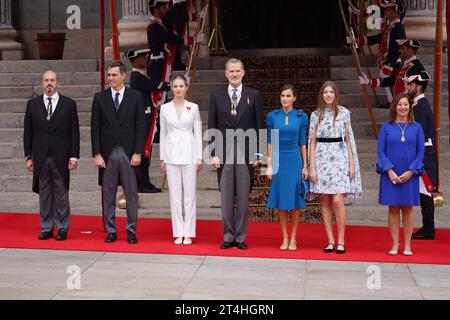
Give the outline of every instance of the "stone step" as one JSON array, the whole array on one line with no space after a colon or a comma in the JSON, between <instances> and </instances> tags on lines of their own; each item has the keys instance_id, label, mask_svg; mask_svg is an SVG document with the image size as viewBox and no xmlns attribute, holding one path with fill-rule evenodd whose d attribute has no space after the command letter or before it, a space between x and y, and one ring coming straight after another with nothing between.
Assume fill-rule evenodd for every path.
<instances>
[{"instance_id":1,"label":"stone step","mask_svg":"<svg viewBox=\"0 0 450 320\"><path fill-rule=\"evenodd\" d=\"M7 113L23 113L25 112L28 99L26 98L8 98L4 99L0 99L0 114ZM77 112L91 112L92 107L92 103L93 97L89 97L85 98L73 98L77 104Z\"/></svg>"},{"instance_id":2,"label":"stone step","mask_svg":"<svg viewBox=\"0 0 450 320\"><path fill-rule=\"evenodd\" d=\"M100 65L96 59L80 59L76 60L33 60L11 61L0 61L0 73L42 73L50 69L56 72L93 72L98 71Z\"/></svg>"},{"instance_id":3,"label":"stone step","mask_svg":"<svg viewBox=\"0 0 450 320\"><path fill-rule=\"evenodd\" d=\"M351 119L352 123L356 122L367 121L370 119L366 108L358 108L350 106L351 115ZM387 121L389 109L376 108L372 110L376 121L381 123ZM448 123L449 120L447 115L448 111L447 107L441 107L440 110L441 119L441 124Z\"/></svg>"},{"instance_id":4,"label":"stone step","mask_svg":"<svg viewBox=\"0 0 450 320\"><path fill-rule=\"evenodd\" d=\"M334 55L330 56L330 62L331 68L340 67L350 67L354 66L353 58L351 54L346 55ZM417 58L422 62L426 69L433 69L429 67L434 66L434 54L420 54L421 53L417 54ZM448 66L447 57L445 53L442 57L442 62L443 66ZM364 59L362 55L359 55L359 60L364 66ZM374 61L368 57L369 61ZM374 53L377 51L373 51Z\"/></svg>"},{"instance_id":5,"label":"stone step","mask_svg":"<svg viewBox=\"0 0 450 320\"><path fill-rule=\"evenodd\" d=\"M2 86L0 89L0 99L20 98L24 99L28 99L42 94L42 87L38 86ZM93 98L96 93L100 91L100 85L61 85L58 91L63 95L73 98L83 97L85 98L89 97Z\"/></svg>"},{"instance_id":6,"label":"stone step","mask_svg":"<svg viewBox=\"0 0 450 320\"><path fill-rule=\"evenodd\" d=\"M341 94L357 93L361 93L361 88L358 80L336 80L335 82ZM448 93L448 88L447 86L448 82L447 78L442 81L442 88L441 93ZM427 93L432 94L434 88L434 84L432 83L431 82L427 88ZM371 90L370 87L369 90Z\"/></svg>"},{"instance_id":7,"label":"stone step","mask_svg":"<svg viewBox=\"0 0 450 320\"><path fill-rule=\"evenodd\" d=\"M349 67L335 67L331 68L330 78L334 80L343 80L358 79L354 65ZM373 78L379 78L379 72L377 68L371 66L370 71ZM434 79L434 69L432 66L428 66L427 71L429 73L432 80ZM448 67L443 65L442 74L444 75L448 74ZM362 70L369 78L369 74L364 66Z\"/></svg>"},{"instance_id":8,"label":"stone step","mask_svg":"<svg viewBox=\"0 0 450 320\"><path fill-rule=\"evenodd\" d=\"M362 206L348 205L346 208L346 224L350 225L381 226L388 226L388 210L387 206L377 205L368 205ZM435 213L435 222L436 228L450 228L450 222L449 215L445 213L448 209L444 208L436 208ZM420 207L414 207L414 225L417 229L422 226L422 216L420 211ZM386 238L390 233L386 230Z\"/></svg>"},{"instance_id":9,"label":"stone step","mask_svg":"<svg viewBox=\"0 0 450 320\"><path fill-rule=\"evenodd\" d=\"M70 202L72 209L78 206L98 207L99 211L101 210L100 204L101 194L101 188L99 185L96 191L80 191L70 190L69 194ZM157 210L170 207L169 193L166 189L166 192L153 194L139 194L142 208L150 208L153 210ZM197 190L197 207L202 208L210 208L214 206L220 205L220 194L218 190ZM31 190L27 192L0 192L0 199L3 199L7 202L1 202L6 205L10 203L18 203L31 201L34 203L38 199L38 195L33 193ZM11 199L9 201L5 195L10 195ZM118 190L118 194L122 193L121 187ZM36 202L36 203L38 207L38 202Z\"/></svg>"},{"instance_id":10,"label":"stone step","mask_svg":"<svg viewBox=\"0 0 450 320\"><path fill-rule=\"evenodd\" d=\"M70 72L58 72L58 78L61 85L86 85L88 84L97 85L101 82L101 78L100 72L93 71L89 72L74 71ZM0 81L0 86L10 86L12 83L16 86L35 86L40 84L42 80L42 73L5 73L1 74Z\"/></svg>"}]
</instances>

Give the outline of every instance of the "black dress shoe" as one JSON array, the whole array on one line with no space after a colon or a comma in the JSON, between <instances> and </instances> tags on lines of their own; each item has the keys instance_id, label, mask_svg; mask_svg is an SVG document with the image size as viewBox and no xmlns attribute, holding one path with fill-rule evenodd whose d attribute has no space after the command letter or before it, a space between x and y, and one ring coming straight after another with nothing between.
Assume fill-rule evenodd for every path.
<instances>
[{"instance_id":1,"label":"black dress shoe","mask_svg":"<svg viewBox=\"0 0 450 320\"><path fill-rule=\"evenodd\" d=\"M107 243L111 243L116 241L117 239L117 234L115 233L108 233L108 234L104 241Z\"/></svg>"},{"instance_id":2,"label":"black dress shoe","mask_svg":"<svg viewBox=\"0 0 450 320\"><path fill-rule=\"evenodd\" d=\"M55 240L59 241L63 241L67 239L67 231L64 229L60 229L59 231L58 229L57 237L56 235Z\"/></svg>"},{"instance_id":3,"label":"black dress shoe","mask_svg":"<svg viewBox=\"0 0 450 320\"><path fill-rule=\"evenodd\" d=\"M220 248L223 249L227 249L231 248L235 246L235 243L233 242L225 242L221 244Z\"/></svg>"},{"instance_id":4,"label":"black dress shoe","mask_svg":"<svg viewBox=\"0 0 450 320\"><path fill-rule=\"evenodd\" d=\"M135 233L131 232L127 232L127 242L130 244L136 244L138 241L136 236Z\"/></svg>"},{"instance_id":5,"label":"black dress shoe","mask_svg":"<svg viewBox=\"0 0 450 320\"><path fill-rule=\"evenodd\" d=\"M236 247L241 250L247 250L248 248L248 246L244 243L246 242L238 242L237 244L236 242Z\"/></svg>"},{"instance_id":6,"label":"black dress shoe","mask_svg":"<svg viewBox=\"0 0 450 320\"><path fill-rule=\"evenodd\" d=\"M156 188L147 188L141 189L143 190L139 193L159 193L162 191L160 190L162 189L158 188L154 187Z\"/></svg>"},{"instance_id":7,"label":"black dress shoe","mask_svg":"<svg viewBox=\"0 0 450 320\"><path fill-rule=\"evenodd\" d=\"M38 237L39 240L46 240L52 238L53 238L53 232L41 232Z\"/></svg>"},{"instance_id":8,"label":"black dress shoe","mask_svg":"<svg viewBox=\"0 0 450 320\"><path fill-rule=\"evenodd\" d=\"M337 246L336 251L335 249L336 254L342 254L346 253L346 250L344 244L339 243Z\"/></svg>"},{"instance_id":9,"label":"black dress shoe","mask_svg":"<svg viewBox=\"0 0 450 320\"><path fill-rule=\"evenodd\" d=\"M425 230L426 229L421 228L412 235L412 239L421 240L434 240L435 238L435 236L434 232L430 232Z\"/></svg>"}]
</instances>

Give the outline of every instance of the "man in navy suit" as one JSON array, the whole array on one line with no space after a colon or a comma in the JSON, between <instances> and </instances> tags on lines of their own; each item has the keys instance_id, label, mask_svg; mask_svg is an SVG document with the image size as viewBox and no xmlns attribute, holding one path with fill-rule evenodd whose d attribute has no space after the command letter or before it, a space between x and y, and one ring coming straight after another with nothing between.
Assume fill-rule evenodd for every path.
<instances>
[{"instance_id":1,"label":"man in navy suit","mask_svg":"<svg viewBox=\"0 0 450 320\"><path fill-rule=\"evenodd\" d=\"M242 80L245 74L243 62L237 59L231 59L226 62L225 74L229 82L229 86L211 94L208 119L208 127L210 134L214 131L219 132L222 138L210 137L210 146L215 145L218 149L212 151L213 168L217 169L219 186L221 194L221 202L223 237L222 249L228 249L234 246L244 251L248 248L245 242L247 233L249 196L254 176L254 169L260 161L256 152L259 148L259 130L263 128L263 102L259 91L243 85ZM234 209L235 198L237 207L236 213ZM240 140L240 135L246 140Z\"/></svg>"},{"instance_id":2,"label":"man in navy suit","mask_svg":"<svg viewBox=\"0 0 450 320\"><path fill-rule=\"evenodd\" d=\"M105 242L110 243L117 240L115 217L117 185L121 183L126 197L127 228L127 241L131 244L137 243L136 231L137 217L137 182L135 169L139 166L144 151L145 135L144 102L140 93L125 86L126 68L122 62L113 62L108 67L107 74L110 88L95 95L92 106L91 129L92 154L95 159L95 163L99 170L99 183L102 187L105 228L108 232Z\"/></svg>"},{"instance_id":3,"label":"man in navy suit","mask_svg":"<svg viewBox=\"0 0 450 320\"><path fill-rule=\"evenodd\" d=\"M69 228L70 210L68 193L69 189L70 171L77 168L80 149L80 143L79 124L76 105L75 101L58 93L59 81L57 75L54 71L48 70L43 74L42 85L45 93L28 101L25 114L23 139L27 170L33 173L33 183L32 190L39 195L41 232L38 240L45 240L53 237L53 230L56 225L57 231L56 240L66 240Z\"/></svg>"}]
</instances>

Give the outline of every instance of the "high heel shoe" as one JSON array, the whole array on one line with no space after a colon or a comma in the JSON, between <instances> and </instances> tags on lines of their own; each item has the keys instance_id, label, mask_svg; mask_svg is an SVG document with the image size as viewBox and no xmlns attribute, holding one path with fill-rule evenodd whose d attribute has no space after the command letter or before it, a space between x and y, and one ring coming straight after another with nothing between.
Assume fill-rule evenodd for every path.
<instances>
[{"instance_id":1,"label":"high heel shoe","mask_svg":"<svg viewBox=\"0 0 450 320\"><path fill-rule=\"evenodd\" d=\"M404 251L403 254L405 256L412 256L413 254L413 252L411 251Z\"/></svg>"},{"instance_id":2,"label":"high heel shoe","mask_svg":"<svg viewBox=\"0 0 450 320\"><path fill-rule=\"evenodd\" d=\"M288 249L289 243L289 241L287 240L285 241L284 239L283 242L281 246L280 245L280 250L284 251Z\"/></svg>"},{"instance_id":3,"label":"high heel shoe","mask_svg":"<svg viewBox=\"0 0 450 320\"><path fill-rule=\"evenodd\" d=\"M176 245L179 245L183 243L183 238L181 237L177 237L174 242Z\"/></svg>"},{"instance_id":4,"label":"high heel shoe","mask_svg":"<svg viewBox=\"0 0 450 320\"><path fill-rule=\"evenodd\" d=\"M346 253L346 250L344 244L340 243L338 243L338 245L336 249L336 253L338 254L342 254ZM339 249L339 247L342 247L342 249Z\"/></svg>"},{"instance_id":5,"label":"high heel shoe","mask_svg":"<svg viewBox=\"0 0 450 320\"><path fill-rule=\"evenodd\" d=\"M332 253L334 251L335 245L334 243L329 243L328 246L323 249L323 252L326 253Z\"/></svg>"},{"instance_id":6,"label":"high heel shoe","mask_svg":"<svg viewBox=\"0 0 450 320\"><path fill-rule=\"evenodd\" d=\"M288 247L288 250L293 251L297 250L297 241L295 240L291 240Z\"/></svg>"}]
</instances>

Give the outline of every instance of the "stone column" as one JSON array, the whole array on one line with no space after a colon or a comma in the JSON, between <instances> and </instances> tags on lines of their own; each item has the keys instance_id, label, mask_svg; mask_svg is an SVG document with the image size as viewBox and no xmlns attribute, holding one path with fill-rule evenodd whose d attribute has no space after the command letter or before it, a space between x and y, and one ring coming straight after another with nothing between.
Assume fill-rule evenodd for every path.
<instances>
[{"instance_id":1,"label":"stone column","mask_svg":"<svg viewBox=\"0 0 450 320\"><path fill-rule=\"evenodd\" d=\"M15 40L17 38L18 34L12 25L12 21L11 17L12 13L12 7L11 9L12 1L10 0L0 0L0 60L19 60L23 59L24 55L23 49L23 45Z\"/></svg>"},{"instance_id":2,"label":"stone column","mask_svg":"<svg viewBox=\"0 0 450 320\"><path fill-rule=\"evenodd\" d=\"M147 48L147 39L146 30L151 16L148 7L148 0L122 0L122 17L118 22L120 52L125 52L131 48ZM111 60L112 56L112 47L107 47L105 50L106 58ZM110 41L110 45L112 45L112 41Z\"/></svg>"},{"instance_id":3,"label":"stone column","mask_svg":"<svg viewBox=\"0 0 450 320\"><path fill-rule=\"evenodd\" d=\"M404 24L405 26L407 37L413 39L433 41L435 40L437 0L405 0L407 10ZM445 16L443 28L444 30L444 39L446 39L446 31ZM445 8L444 10L444 16L445 14Z\"/></svg>"}]
</instances>

